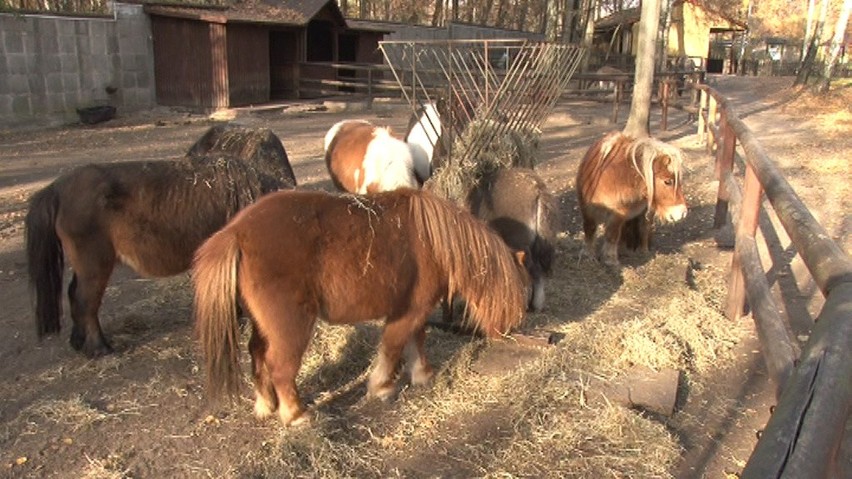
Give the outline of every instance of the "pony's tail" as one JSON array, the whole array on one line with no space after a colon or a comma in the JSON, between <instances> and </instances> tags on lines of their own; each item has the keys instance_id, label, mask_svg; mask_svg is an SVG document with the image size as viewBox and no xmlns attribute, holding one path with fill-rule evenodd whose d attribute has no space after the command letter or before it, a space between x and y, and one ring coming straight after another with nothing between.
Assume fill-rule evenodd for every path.
<instances>
[{"instance_id":1,"label":"pony's tail","mask_svg":"<svg viewBox=\"0 0 852 479\"><path fill-rule=\"evenodd\" d=\"M25 220L26 249L30 286L35 296L35 320L38 337L59 332L61 327L62 303L61 295L64 266L64 257L61 243L56 231L56 219L59 206L59 197L55 188L51 185L34 194L30 200L29 208Z\"/></svg>"},{"instance_id":2,"label":"pony's tail","mask_svg":"<svg viewBox=\"0 0 852 479\"><path fill-rule=\"evenodd\" d=\"M209 396L214 399L225 393L234 396L238 391L240 373L239 364L239 329L237 307L237 271L240 254L239 244L235 236L226 229L211 236L196 252L192 272L195 294L195 316L196 328L206 363L207 389Z\"/></svg>"}]
</instances>

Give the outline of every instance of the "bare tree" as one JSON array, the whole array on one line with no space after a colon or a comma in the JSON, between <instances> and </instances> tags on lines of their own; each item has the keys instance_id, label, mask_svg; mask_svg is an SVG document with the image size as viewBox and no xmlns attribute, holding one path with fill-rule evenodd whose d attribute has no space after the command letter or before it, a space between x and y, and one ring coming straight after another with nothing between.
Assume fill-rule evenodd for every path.
<instances>
[{"instance_id":1,"label":"bare tree","mask_svg":"<svg viewBox=\"0 0 852 479\"><path fill-rule=\"evenodd\" d=\"M634 79L634 86L629 117L622 133L635 138L646 137L650 136L649 122L655 63L655 46L659 25L661 0L643 0L641 8L640 24L637 44L636 67Z\"/></svg>"},{"instance_id":2,"label":"bare tree","mask_svg":"<svg viewBox=\"0 0 852 479\"><path fill-rule=\"evenodd\" d=\"M794 85L799 85L806 84L811 72L819 45L827 15L829 0L821 0L821 7L820 16L809 42L808 50L800 65L798 73Z\"/></svg>"},{"instance_id":3,"label":"bare tree","mask_svg":"<svg viewBox=\"0 0 852 479\"><path fill-rule=\"evenodd\" d=\"M828 92L835 65L839 56L839 53L844 40L850 14L850 10L852 10L852 0L845 0L841 11L838 16L833 38L831 43L829 56L825 61L825 65L822 79L818 88L820 92Z\"/></svg>"}]
</instances>

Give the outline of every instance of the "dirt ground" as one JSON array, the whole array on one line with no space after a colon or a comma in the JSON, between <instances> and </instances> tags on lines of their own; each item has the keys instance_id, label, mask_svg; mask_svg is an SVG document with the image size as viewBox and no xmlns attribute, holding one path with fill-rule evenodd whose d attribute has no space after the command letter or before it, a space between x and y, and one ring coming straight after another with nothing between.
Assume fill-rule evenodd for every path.
<instances>
[{"instance_id":1,"label":"dirt ground","mask_svg":"<svg viewBox=\"0 0 852 479\"><path fill-rule=\"evenodd\" d=\"M248 398L224 412L211 409L204 400L203 381L191 332L191 302L188 275L156 280L141 279L124 266L116 269L100 311L101 322L117 353L91 362L69 347L67 326L59 337L36 340L23 251L23 220L29 195L79 164L168 159L181 156L214 122L207 117L163 109L117 118L101 125L0 132L0 363L0 477L241 477L258 475L250 465L269 452L274 439L282 433L278 423L253 419ZM832 236L849 251L852 225L849 156L852 125L848 92L830 104L788 89L791 79L716 77L710 81L728 97ZM742 468L756 441L756 433L766 421L774 398L752 333L745 336L732 361L720 365L714 379L681 404L679 413L695 418L695 427L685 429L682 460L670 473L672 477L732 477ZM601 134L615 127L607 122L611 107L592 102L562 101L543 128L539 172L559 199L564 219L562 236L574 246L581 244L573 191L575 170L584 151ZM361 117L402 130L408 119L403 107L381 108L374 112L331 112L310 103L237 113L242 124L271 128L283 141L300 187L332 190L322 157L322 138L329 126L342 119ZM679 248L709 268L725 271L730 254L717 248L711 230L715 189L711 158L697 145L694 128L683 113L674 113L667 133L653 128L655 135L678 144L688 154L688 200L693 207L687 223L661 232L657 249ZM779 237L766 255L776 281L795 289L795 299L783 302L787 309L811 319L820 307L819 293L804 278L785 237ZM460 477L488 474L434 466L431 471L412 466L410 476ZM745 318L734 327L750 330L750 318ZM806 321L793 329L805 335ZM714 401L717 397L730 398L724 405ZM550 311L555 317L569 312Z\"/></svg>"}]
</instances>

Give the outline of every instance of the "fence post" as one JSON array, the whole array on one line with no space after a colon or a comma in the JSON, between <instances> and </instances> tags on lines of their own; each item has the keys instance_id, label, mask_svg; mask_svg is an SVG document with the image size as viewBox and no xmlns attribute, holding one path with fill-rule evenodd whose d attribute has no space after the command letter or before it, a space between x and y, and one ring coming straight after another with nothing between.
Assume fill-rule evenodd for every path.
<instances>
[{"instance_id":1,"label":"fence post","mask_svg":"<svg viewBox=\"0 0 852 479\"><path fill-rule=\"evenodd\" d=\"M707 99L708 95L706 89L701 89L699 93L700 97L700 102L698 108L698 114L697 119L698 123L697 132L699 144L705 141L706 137L706 121L704 117L704 112L707 106Z\"/></svg>"},{"instance_id":2,"label":"fence post","mask_svg":"<svg viewBox=\"0 0 852 479\"><path fill-rule=\"evenodd\" d=\"M368 111L372 111L373 99L373 67L369 67L367 70L367 104L366 106Z\"/></svg>"},{"instance_id":3,"label":"fence post","mask_svg":"<svg viewBox=\"0 0 852 479\"><path fill-rule=\"evenodd\" d=\"M754 239L758 223L761 197L763 190L759 179L751 166L747 164L744 184L744 188L739 223L736 227L738 236L744 235ZM732 320L738 319L744 310L746 290L740 258L735 249L732 259L731 274L729 280L726 313L727 317Z\"/></svg>"},{"instance_id":4,"label":"fence post","mask_svg":"<svg viewBox=\"0 0 852 479\"><path fill-rule=\"evenodd\" d=\"M663 79L661 83L661 127L662 131L667 131L667 124L669 97L669 93L670 85L668 79Z\"/></svg>"},{"instance_id":5,"label":"fence post","mask_svg":"<svg viewBox=\"0 0 852 479\"><path fill-rule=\"evenodd\" d=\"M717 102L714 96L710 95L709 102L707 120L708 130L707 128L708 134L707 149L708 153L712 153L716 145L716 141L715 134L713 130L710 126L715 126L716 124Z\"/></svg>"},{"instance_id":6,"label":"fence post","mask_svg":"<svg viewBox=\"0 0 852 479\"><path fill-rule=\"evenodd\" d=\"M619 106L623 86L622 85L622 80L617 80L615 83L615 87L613 108L611 120L611 123L615 124L618 120Z\"/></svg>"},{"instance_id":7,"label":"fence post","mask_svg":"<svg viewBox=\"0 0 852 479\"><path fill-rule=\"evenodd\" d=\"M715 174L716 178L719 182L715 212L714 223L714 228L721 228L727 222L728 204L730 197L729 193L726 187L726 178L733 170L733 162L737 139L735 134L727 119L727 113L723 108L720 120L718 132L719 136L716 154Z\"/></svg>"}]
</instances>

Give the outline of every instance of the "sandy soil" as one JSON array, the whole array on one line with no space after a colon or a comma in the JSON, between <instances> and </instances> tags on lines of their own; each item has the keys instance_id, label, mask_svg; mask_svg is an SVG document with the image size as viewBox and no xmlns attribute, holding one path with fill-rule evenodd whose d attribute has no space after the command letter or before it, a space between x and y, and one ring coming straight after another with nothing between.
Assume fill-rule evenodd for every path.
<instances>
[{"instance_id":1,"label":"sandy soil","mask_svg":"<svg viewBox=\"0 0 852 479\"><path fill-rule=\"evenodd\" d=\"M142 280L123 266L114 273L101 312L101 321L117 353L95 361L85 360L67 345L67 333L40 342L35 338L23 250L23 220L29 195L78 164L168 159L181 156L213 122L206 117L160 109L94 126L3 132L0 136L0 305L0 376L5 379L0 386L0 477L104 477L104 471L118 471L113 477L219 477L244 475L258 456L269 453L268 446L279 430L274 422L259 422L250 417L248 399L225 414L213 415L204 400L203 383L191 333L191 302L186 275L160 280ZM813 105L786 91L790 79L715 78L715 85L730 97L745 120L754 129L810 207L814 208L834 239L850 248L850 172L848 163L827 161L849 155L849 116L832 116L831 129L820 123ZM674 477L719 477L739 471L755 443L755 432L767 419L773 399L753 337L742 343L735 363L724 366L710 389L689 399L683 410L701 425L684 438L685 456ZM312 105L293 105L261 112L241 112L238 122L271 128L283 141L300 186L331 190L322 156L322 138L327 128L340 119L361 117L402 130L408 118L400 107L377 113L315 111ZM543 129L541 175L559 198L566 217L564 233L573 238L580 230L573 198L574 173L584 150L608 129L609 106L590 102L561 102ZM680 112L670 119L671 131L655 133L682 146L690 159L690 202L706 205L692 211L689 225L662 235L659 248L678 244L702 261L724 268L729 256L716 248L706 228L712 224L712 199L717 184L713 181L711 160L696 143L694 128ZM812 315L820 305L813 288L797 279L799 308ZM780 244L791 278L800 272L782 237ZM710 401L718 395L731 398L724 407ZM824 114L835 115L836 105Z\"/></svg>"}]
</instances>

